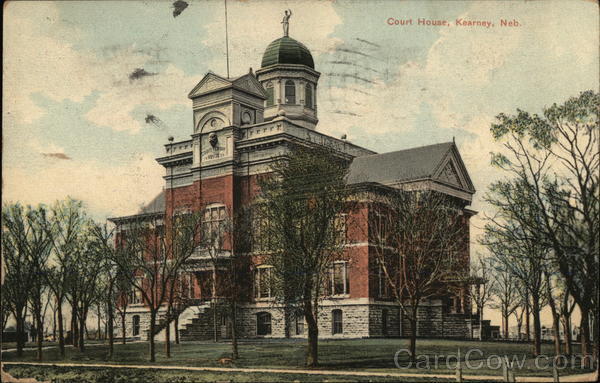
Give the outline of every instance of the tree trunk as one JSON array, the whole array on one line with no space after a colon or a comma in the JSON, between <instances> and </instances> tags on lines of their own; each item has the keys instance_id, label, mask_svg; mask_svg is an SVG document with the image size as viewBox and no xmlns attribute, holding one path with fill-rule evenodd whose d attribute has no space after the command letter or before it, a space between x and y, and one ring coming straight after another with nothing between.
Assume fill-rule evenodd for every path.
<instances>
[{"instance_id":1,"label":"tree trunk","mask_svg":"<svg viewBox=\"0 0 600 383\"><path fill-rule=\"evenodd\" d=\"M53 311L53 317L52 338L54 342L56 342L57 326L56 312L57 308L55 307Z\"/></svg>"},{"instance_id":2,"label":"tree trunk","mask_svg":"<svg viewBox=\"0 0 600 383\"><path fill-rule=\"evenodd\" d=\"M101 319L100 315L101 311L101 307L100 302L98 302L97 307L98 312L97 319L97 340L99 340L102 338L101 335Z\"/></svg>"},{"instance_id":3,"label":"tree trunk","mask_svg":"<svg viewBox=\"0 0 600 383\"><path fill-rule=\"evenodd\" d=\"M411 363L416 362L416 349L417 327L417 320L418 306L413 303L411 310L411 315L409 319L410 329L410 342L409 346L410 358ZM481 328L480 330L480 337L481 335ZM480 323L481 325L481 318Z\"/></svg>"},{"instance_id":4,"label":"tree trunk","mask_svg":"<svg viewBox=\"0 0 600 383\"><path fill-rule=\"evenodd\" d=\"M532 308L533 321L534 329L534 335L533 350L534 356L539 356L541 353L541 328L540 317L539 298L533 297Z\"/></svg>"},{"instance_id":5,"label":"tree trunk","mask_svg":"<svg viewBox=\"0 0 600 383\"><path fill-rule=\"evenodd\" d=\"M165 332L165 352L166 358L170 358L171 356L171 341L170 337L171 331L170 332L171 325L169 321L169 312L167 312L167 313L164 320L168 323L166 323Z\"/></svg>"},{"instance_id":6,"label":"tree trunk","mask_svg":"<svg viewBox=\"0 0 600 383\"><path fill-rule=\"evenodd\" d=\"M109 342L109 350L108 359L112 359L114 352L114 312L113 308L112 301L109 296L107 303L107 334Z\"/></svg>"},{"instance_id":7,"label":"tree trunk","mask_svg":"<svg viewBox=\"0 0 600 383\"><path fill-rule=\"evenodd\" d=\"M218 342L217 326L218 326L217 319L217 312L216 289L217 291L216 284L216 275L217 277L216 269L216 265L213 264L212 273L212 283L211 290L213 306L213 340L214 342Z\"/></svg>"},{"instance_id":8,"label":"tree trunk","mask_svg":"<svg viewBox=\"0 0 600 383\"><path fill-rule=\"evenodd\" d=\"M121 318L122 336L122 344L126 344L126 314L124 313L122 315L121 313Z\"/></svg>"},{"instance_id":9,"label":"tree trunk","mask_svg":"<svg viewBox=\"0 0 600 383\"><path fill-rule=\"evenodd\" d=\"M526 298L525 313L525 331L526 341L529 342L530 340L530 315L529 302L529 298L527 294Z\"/></svg>"},{"instance_id":10,"label":"tree trunk","mask_svg":"<svg viewBox=\"0 0 600 383\"><path fill-rule=\"evenodd\" d=\"M154 340L155 334L154 335L155 330L156 318L157 310L153 308L152 307L150 314L150 323L149 344L150 357L149 361L151 362L155 362L155 338Z\"/></svg>"},{"instance_id":11,"label":"tree trunk","mask_svg":"<svg viewBox=\"0 0 600 383\"><path fill-rule=\"evenodd\" d=\"M237 325L236 327L237 319L237 315L236 311L237 309L235 300L232 304L231 325L232 348L232 359L234 360L238 359L239 355L238 351L237 330Z\"/></svg>"},{"instance_id":12,"label":"tree trunk","mask_svg":"<svg viewBox=\"0 0 600 383\"><path fill-rule=\"evenodd\" d=\"M78 327L79 329L78 322L78 311L76 305L72 305L71 326L71 343L74 347L78 347L79 334Z\"/></svg>"},{"instance_id":13,"label":"tree trunk","mask_svg":"<svg viewBox=\"0 0 600 383\"><path fill-rule=\"evenodd\" d=\"M218 330L217 325L218 327L217 308L217 304L216 299L213 295L212 303L213 307L213 340L215 343L218 342Z\"/></svg>"},{"instance_id":14,"label":"tree trunk","mask_svg":"<svg viewBox=\"0 0 600 383\"><path fill-rule=\"evenodd\" d=\"M37 359L38 361L42 361L43 357L42 351L43 343L43 325L41 307L41 303L40 301L40 306L36 311L35 316L37 336Z\"/></svg>"},{"instance_id":15,"label":"tree trunk","mask_svg":"<svg viewBox=\"0 0 600 383\"><path fill-rule=\"evenodd\" d=\"M16 325L17 347L17 356L21 357L23 354L24 343L25 333L24 319L23 314L19 312L21 310L16 310Z\"/></svg>"},{"instance_id":16,"label":"tree trunk","mask_svg":"<svg viewBox=\"0 0 600 383\"><path fill-rule=\"evenodd\" d=\"M507 339L509 338L509 319L510 315L505 309L505 312L503 314L503 328L504 338Z\"/></svg>"},{"instance_id":17,"label":"tree trunk","mask_svg":"<svg viewBox=\"0 0 600 383\"><path fill-rule=\"evenodd\" d=\"M58 331L59 350L60 354L61 357L65 357L65 347L64 332L64 328L62 308L62 299L57 299Z\"/></svg>"},{"instance_id":18,"label":"tree trunk","mask_svg":"<svg viewBox=\"0 0 600 383\"><path fill-rule=\"evenodd\" d=\"M482 325L483 319L483 307L478 307L479 313L479 339L480 341L483 340L483 329Z\"/></svg>"},{"instance_id":19,"label":"tree trunk","mask_svg":"<svg viewBox=\"0 0 600 383\"><path fill-rule=\"evenodd\" d=\"M84 342L85 336L84 338L86 327L85 328L86 322L86 316L84 310L80 310L79 321L79 337L78 346L79 350L81 353L85 352L85 340Z\"/></svg>"},{"instance_id":20,"label":"tree trunk","mask_svg":"<svg viewBox=\"0 0 600 383\"><path fill-rule=\"evenodd\" d=\"M304 303L304 310L305 318L308 329L307 347L306 360L306 367L318 367L318 323L315 317L314 313L310 299L306 299Z\"/></svg>"},{"instance_id":21,"label":"tree trunk","mask_svg":"<svg viewBox=\"0 0 600 383\"><path fill-rule=\"evenodd\" d=\"M178 326L179 320L179 312L174 319L175 335L175 344L180 344L180 341L178 329L179 325Z\"/></svg>"},{"instance_id":22,"label":"tree trunk","mask_svg":"<svg viewBox=\"0 0 600 383\"><path fill-rule=\"evenodd\" d=\"M566 314L563 314L561 322L562 322L563 329L564 335L564 340L565 354L569 356L572 354L572 338L570 324L570 316Z\"/></svg>"},{"instance_id":23,"label":"tree trunk","mask_svg":"<svg viewBox=\"0 0 600 383\"><path fill-rule=\"evenodd\" d=\"M581 316L580 328L581 344L582 363L582 367L589 368L590 366L590 337L589 314L589 309L580 306Z\"/></svg>"}]
</instances>

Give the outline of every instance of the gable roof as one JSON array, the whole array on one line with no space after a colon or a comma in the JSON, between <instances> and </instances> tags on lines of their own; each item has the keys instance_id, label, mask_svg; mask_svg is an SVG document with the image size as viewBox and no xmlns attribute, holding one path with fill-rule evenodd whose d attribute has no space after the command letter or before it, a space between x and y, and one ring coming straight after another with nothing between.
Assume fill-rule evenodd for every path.
<instances>
[{"instance_id":1,"label":"gable roof","mask_svg":"<svg viewBox=\"0 0 600 383\"><path fill-rule=\"evenodd\" d=\"M266 99L266 95L262 86L258 81L253 73L251 72L244 75L232 78L226 78L212 72L208 72L192 90L188 93L188 98L194 98L215 91L234 87L235 88L240 89L249 93Z\"/></svg>"},{"instance_id":2,"label":"gable roof","mask_svg":"<svg viewBox=\"0 0 600 383\"><path fill-rule=\"evenodd\" d=\"M424 179L438 179L444 182L448 181L448 172L455 169L456 175L456 186L471 192L475 191L456 146L453 142L442 143L392 152L358 157L354 158L349 170L348 181L349 185L365 182L374 182L386 185Z\"/></svg>"}]
</instances>

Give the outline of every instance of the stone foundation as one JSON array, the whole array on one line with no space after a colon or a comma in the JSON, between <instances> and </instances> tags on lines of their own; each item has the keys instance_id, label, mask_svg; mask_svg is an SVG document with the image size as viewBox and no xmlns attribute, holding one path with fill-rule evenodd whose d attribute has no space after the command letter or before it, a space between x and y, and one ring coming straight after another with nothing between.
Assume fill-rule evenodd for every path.
<instances>
[{"instance_id":1,"label":"stone foundation","mask_svg":"<svg viewBox=\"0 0 600 383\"><path fill-rule=\"evenodd\" d=\"M344 299L323 300L320 306L318 321L320 338L325 338L408 337L410 334L410 325L406 316L402 315L399 307L392 302ZM237 330L240 338L305 338L308 330L303 317L301 318L299 327L292 315L286 325L286 321L283 308L275 306L269 301L239 306L237 316ZM443 337L466 338L471 337L471 320L468 314L446 312L440 300L431 300L421 304L418 310L417 337ZM180 330L181 340L212 340L214 331L212 309L206 309ZM135 307L128 310L126 322L126 333L128 338L147 339L150 316L144 307ZM231 335L228 319L218 315L217 334L219 338L227 338ZM260 336L258 332L258 317L259 313L268 313L270 317L270 332ZM342 332L334 334L333 315L334 310L341 310L342 320ZM140 316L140 330L138 335L133 335L133 318L136 314ZM121 337L120 318L119 315L115 328L115 335Z\"/></svg>"}]
</instances>

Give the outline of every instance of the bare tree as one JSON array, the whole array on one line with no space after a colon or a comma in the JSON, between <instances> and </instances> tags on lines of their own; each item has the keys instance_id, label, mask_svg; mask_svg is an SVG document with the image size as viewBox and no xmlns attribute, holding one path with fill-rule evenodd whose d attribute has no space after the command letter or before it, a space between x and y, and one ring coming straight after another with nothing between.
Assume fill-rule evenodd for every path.
<instances>
[{"instance_id":1,"label":"bare tree","mask_svg":"<svg viewBox=\"0 0 600 383\"><path fill-rule=\"evenodd\" d=\"M52 241L52 252L47 273L45 274L48 286L54 295L56 303L58 338L60 355L65 357L65 347L63 305L69 290L78 256L77 252L81 249L80 243L83 239L84 227L88 221L82 202L68 197L65 201L56 201L50 208L51 215L46 229ZM72 311L76 315L76 310Z\"/></svg>"},{"instance_id":2,"label":"bare tree","mask_svg":"<svg viewBox=\"0 0 600 383\"><path fill-rule=\"evenodd\" d=\"M450 197L437 192L426 190L409 191L405 190L397 190L390 193L385 199L370 226L374 232L373 239L375 243L374 253L378 263L382 268L386 281L391 287L392 295L409 322L410 330L410 345L411 361L416 359L417 316L420 303L428 299L446 294L450 285L463 283L468 280L469 261L468 250L468 222L462 211L460 203Z\"/></svg>"},{"instance_id":3,"label":"bare tree","mask_svg":"<svg viewBox=\"0 0 600 383\"><path fill-rule=\"evenodd\" d=\"M582 353L589 356L589 343L590 333L589 316L594 317L597 324L598 300L599 243L597 239L600 235L600 174L599 131L600 95L592 91L586 91L560 105L555 104L544 110L543 115L531 114L519 109L516 115L499 114L491 130L496 140L503 142L504 152L493 157L493 163L508 173L513 178L503 182L510 192L493 197L496 206L531 233L536 233L538 243L552 250L552 255L570 293L582 311ZM596 343L596 358L600 344L595 331ZM589 366L590 358L584 358L584 362Z\"/></svg>"},{"instance_id":4,"label":"bare tree","mask_svg":"<svg viewBox=\"0 0 600 383\"><path fill-rule=\"evenodd\" d=\"M128 279L130 284L140 293L144 304L148 307L150 314L149 345L150 361L155 362L155 336L157 332L157 317L159 312L168 302L169 293L181 270L193 254L197 246L201 220L197 212L187 211L169 215L158 214L150 217L144 217L132 219L125 224L121 222L121 231L117 239L117 246L120 250L112 255L123 277ZM166 317L163 323L167 327L172 318Z\"/></svg>"},{"instance_id":5,"label":"bare tree","mask_svg":"<svg viewBox=\"0 0 600 383\"><path fill-rule=\"evenodd\" d=\"M272 165L272 173L263 177L260 182L261 191L260 202L255 208L256 219L262 220L261 235L256 238L267 244L265 262L271 266L271 288L275 301L284 307L301 312L305 319L308 329L308 341L306 359L306 366L314 367L318 365L318 303L322 296L333 262L342 255L343 244L339 240L339 233L335 225L335 221L348 205L346 186L344 180L347 170L347 163L339 159L331 150L294 147L285 160L278 161Z\"/></svg>"},{"instance_id":6,"label":"bare tree","mask_svg":"<svg viewBox=\"0 0 600 383\"><path fill-rule=\"evenodd\" d=\"M217 311L227 319L226 324L230 331L232 346L232 359L236 359L240 356L238 350L237 307L241 301L248 298L247 289L252 282L250 278L250 259L249 254L251 230L249 216L249 209L241 209L235 214L221 206L216 208L208 206L201 212L203 217L199 248L201 256L205 257L210 264L212 272L212 287L213 321L214 341L217 341Z\"/></svg>"},{"instance_id":7,"label":"bare tree","mask_svg":"<svg viewBox=\"0 0 600 383\"><path fill-rule=\"evenodd\" d=\"M526 289L526 294L531 302L530 310L533 317L534 337L533 341L534 355L541 355L541 331L540 312L546 303L544 267L549 257L547 248L537 240L535 234L525 230L517 223L500 214L487 219L491 220L485 227L485 234L482 241L493 255L496 261L509 273L515 276L520 284ZM506 193L510 191L500 187L497 192Z\"/></svg>"},{"instance_id":8,"label":"bare tree","mask_svg":"<svg viewBox=\"0 0 600 383\"><path fill-rule=\"evenodd\" d=\"M494 286L492 289L492 293L495 298L497 303L493 307L501 312L503 328L503 335L506 340L509 336L509 321L510 317L517 309L522 302L519 292L518 285L518 279L510 269L506 267L502 260L503 259L492 259L493 271L493 277L495 280Z\"/></svg>"},{"instance_id":9,"label":"bare tree","mask_svg":"<svg viewBox=\"0 0 600 383\"><path fill-rule=\"evenodd\" d=\"M489 304L492 299L497 288L497 280L491 275L493 270L489 260L479 254L477 258L471 262L471 272L470 274L474 281L471 285L471 296L476 306L479 319L479 339L483 341L483 314L485 306Z\"/></svg>"},{"instance_id":10,"label":"bare tree","mask_svg":"<svg viewBox=\"0 0 600 383\"><path fill-rule=\"evenodd\" d=\"M17 323L17 344L18 352L22 352L25 315L27 302L31 303L30 310L34 317L37 334L37 359L42 360L43 325L44 295L46 287L44 276L46 272L47 262L50 251L50 238L45 229L47 219L45 206L40 206L36 208L29 207L25 209L19 204L5 205L2 212L3 229L2 244L3 255L6 263L8 296L11 301Z\"/></svg>"},{"instance_id":11,"label":"bare tree","mask_svg":"<svg viewBox=\"0 0 600 383\"><path fill-rule=\"evenodd\" d=\"M17 350L17 355L22 356L23 352L25 333L25 321L29 291L31 290L32 280L35 276L28 272L29 265L27 256L25 251L19 250L27 247L22 243L29 240L25 223L23 218L24 210L20 205L4 205L2 212L3 233L2 238L2 256L4 271L4 276L2 286L2 305L3 313L10 310L16 322Z\"/></svg>"},{"instance_id":12,"label":"bare tree","mask_svg":"<svg viewBox=\"0 0 600 383\"><path fill-rule=\"evenodd\" d=\"M131 289L127 279L122 277L117 265L114 262L116 252L122 251L115 246L114 229L109 229L107 225L94 224L91 229L93 245L93 249L97 254L101 266L100 273L100 279L98 285L98 314L99 318L98 325L98 330L100 333L100 318L102 311L106 311L106 333L109 343L109 350L108 359L112 358L114 354L114 333L115 305L123 314L122 318L123 334L123 345L125 342L125 316L127 303L124 304L124 308L120 307L122 295L128 295Z\"/></svg>"}]
</instances>

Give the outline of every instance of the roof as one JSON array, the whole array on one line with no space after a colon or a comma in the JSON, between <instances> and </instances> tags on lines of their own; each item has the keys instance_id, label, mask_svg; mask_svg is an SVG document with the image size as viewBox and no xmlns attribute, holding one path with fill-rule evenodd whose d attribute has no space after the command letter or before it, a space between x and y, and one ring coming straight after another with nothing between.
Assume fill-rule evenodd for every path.
<instances>
[{"instance_id":1,"label":"roof","mask_svg":"<svg viewBox=\"0 0 600 383\"><path fill-rule=\"evenodd\" d=\"M351 164L348 179L348 184L354 184L364 182L374 182L383 184L428 178L433 177L443 163L450 151L457 148L453 142L442 143L380 154L356 157Z\"/></svg>"},{"instance_id":2,"label":"roof","mask_svg":"<svg viewBox=\"0 0 600 383\"><path fill-rule=\"evenodd\" d=\"M141 208L138 214L161 213L165 212L165 194L164 189L149 203Z\"/></svg>"},{"instance_id":3,"label":"roof","mask_svg":"<svg viewBox=\"0 0 600 383\"><path fill-rule=\"evenodd\" d=\"M265 67L278 64L296 64L305 65L313 69L314 69L314 63L312 55L306 46L290 37L285 36L271 42L266 49L263 55L261 67Z\"/></svg>"}]
</instances>

